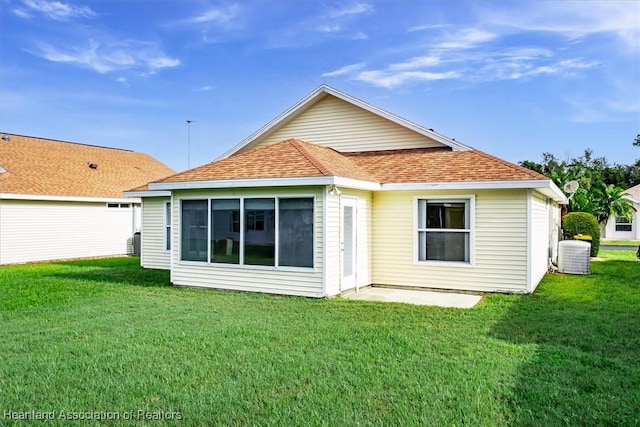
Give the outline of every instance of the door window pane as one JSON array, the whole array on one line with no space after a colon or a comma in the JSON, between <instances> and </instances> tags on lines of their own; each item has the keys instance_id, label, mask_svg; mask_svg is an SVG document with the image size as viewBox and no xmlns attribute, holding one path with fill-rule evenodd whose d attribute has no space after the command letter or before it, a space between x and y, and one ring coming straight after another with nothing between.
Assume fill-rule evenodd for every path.
<instances>
[{"instance_id":1,"label":"door window pane","mask_svg":"<svg viewBox=\"0 0 640 427\"><path fill-rule=\"evenodd\" d=\"M279 199L279 266L308 267L313 267L313 198L291 198L291 199Z\"/></svg>"},{"instance_id":2,"label":"door window pane","mask_svg":"<svg viewBox=\"0 0 640 427\"><path fill-rule=\"evenodd\" d=\"M354 264L354 254L353 235L354 231L353 227L354 219L354 210L352 206L344 206L343 211L343 228L344 232L343 241L344 248L343 261L343 276L350 276L353 274Z\"/></svg>"},{"instance_id":3,"label":"door window pane","mask_svg":"<svg viewBox=\"0 0 640 427\"><path fill-rule=\"evenodd\" d=\"M213 199L211 202L211 262L233 264L239 264L240 260L240 229L239 225L240 209L240 199Z\"/></svg>"},{"instance_id":4,"label":"door window pane","mask_svg":"<svg viewBox=\"0 0 640 427\"><path fill-rule=\"evenodd\" d=\"M244 204L245 224L244 247L244 263L250 265L262 265L275 266L275 199L245 199Z\"/></svg>"},{"instance_id":5,"label":"door window pane","mask_svg":"<svg viewBox=\"0 0 640 427\"><path fill-rule=\"evenodd\" d=\"M181 206L182 225L181 236L181 259L189 261L207 261L207 243L208 237L207 214L208 204L207 200L183 200Z\"/></svg>"}]
</instances>

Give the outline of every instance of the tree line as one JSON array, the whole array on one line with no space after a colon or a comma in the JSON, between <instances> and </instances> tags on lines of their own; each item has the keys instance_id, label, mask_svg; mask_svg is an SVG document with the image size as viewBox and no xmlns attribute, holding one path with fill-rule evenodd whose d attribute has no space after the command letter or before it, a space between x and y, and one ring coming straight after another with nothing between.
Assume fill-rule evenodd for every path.
<instances>
[{"instance_id":1,"label":"tree line","mask_svg":"<svg viewBox=\"0 0 640 427\"><path fill-rule=\"evenodd\" d=\"M550 153L543 153L542 162L525 160L519 163L524 167L538 172L553 180L561 190L568 181L577 181L579 185L577 192L570 198L568 208L569 212L587 212L593 214L601 225L605 226L609 216L625 217L630 220L633 212L633 206L626 196L625 190L634 186L640 184L640 157L631 165L610 164L605 157L595 157L592 150L586 149L581 156L561 161L554 155ZM635 138L632 145L640 148L640 133Z\"/></svg>"}]
</instances>

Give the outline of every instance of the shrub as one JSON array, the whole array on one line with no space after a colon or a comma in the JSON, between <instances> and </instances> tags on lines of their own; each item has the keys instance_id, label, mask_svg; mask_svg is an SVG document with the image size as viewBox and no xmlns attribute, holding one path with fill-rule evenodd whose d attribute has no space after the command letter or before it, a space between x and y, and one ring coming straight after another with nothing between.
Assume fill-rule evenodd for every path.
<instances>
[{"instance_id":1,"label":"shrub","mask_svg":"<svg viewBox=\"0 0 640 427\"><path fill-rule=\"evenodd\" d=\"M592 237L591 246L591 256L595 256L598 254L600 243L600 228L595 216L589 213L583 212L571 212L564 217L563 228L565 238L572 239L578 234L588 235Z\"/></svg>"}]
</instances>

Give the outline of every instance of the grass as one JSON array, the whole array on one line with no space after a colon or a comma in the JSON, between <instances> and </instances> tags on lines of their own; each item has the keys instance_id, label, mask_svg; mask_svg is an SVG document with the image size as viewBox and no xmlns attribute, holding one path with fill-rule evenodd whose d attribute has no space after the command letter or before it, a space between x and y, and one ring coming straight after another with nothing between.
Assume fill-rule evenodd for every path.
<instances>
[{"instance_id":1,"label":"grass","mask_svg":"<svg viewBox=\"0 0 640 427\"><path fill-rule=\"evenodd\" d=\"M602 240L601 241L601 247L602 245L609 246L636 246L640 245L640 240L608 240L604 239Z\"/></svg>"},{"instance_id":2,"label":"grass","mask_svg":"<svg viewBox=\"0 0 640 427\"><path fill-rule=\"evenodd\" d=\"M140 269L136 259L125 258L6 267L0 268L0 425L24 425L23 421L8 419L5 411L54 411L56 418L48 425L70 425L68 420L59 419L60 411L116 413L120 421L91 421L90 425L486 425L640 425L640 264L631 252L600 251L606 261L592 263L592 276L548 275L534 295L489 295L475 309L467 310L335 299L320 300L169 287L167 273ZM165 419L157 421L136 418L139 410ZM167 420L171 411L180 413L181 420Z\"/></svg>"}]
</instances>

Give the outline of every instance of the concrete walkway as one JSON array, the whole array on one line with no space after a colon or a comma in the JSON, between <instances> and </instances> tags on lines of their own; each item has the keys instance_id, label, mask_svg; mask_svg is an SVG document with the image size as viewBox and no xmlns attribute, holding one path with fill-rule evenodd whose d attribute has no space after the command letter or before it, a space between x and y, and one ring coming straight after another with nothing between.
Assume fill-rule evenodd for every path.
<instances>
[{"instance_id":1,"label":"concrete walkway","mask_svg":"<svg viewBox=\"0 0 640 427\"><path fill-rule=\"evenodd\" d=\"M443 307L466 308L472 308L482 299L482 295L422 290L413 290L377 287L366 287L357 292L346 294L342 296L346 299L404 303L420 305L427 305Z\"/></svg>"}]
</instances>

